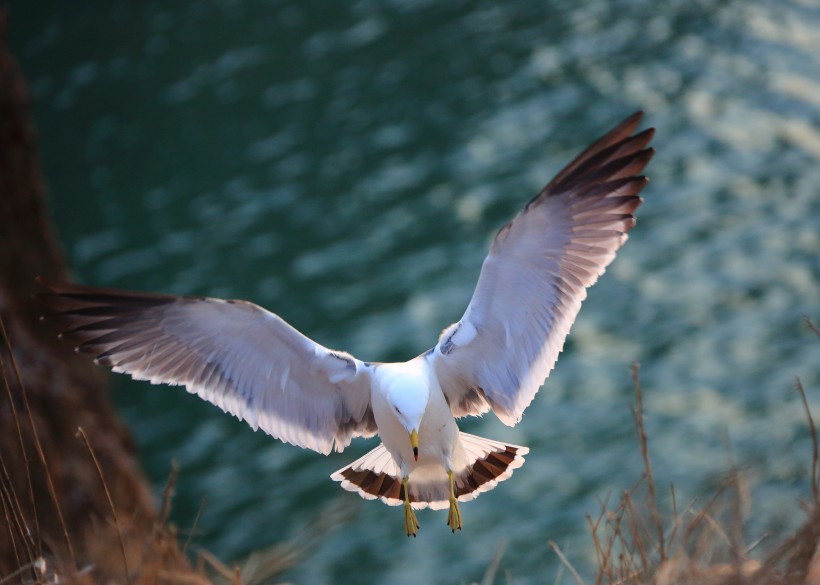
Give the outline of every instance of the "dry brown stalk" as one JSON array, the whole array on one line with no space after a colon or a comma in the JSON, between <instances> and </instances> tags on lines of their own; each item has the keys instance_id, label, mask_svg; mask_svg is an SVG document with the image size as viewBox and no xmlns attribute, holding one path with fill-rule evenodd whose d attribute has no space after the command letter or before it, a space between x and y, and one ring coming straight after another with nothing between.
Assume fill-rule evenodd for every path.
<instances>
[{"instance_id":1,"label":"dry brown stalk","mask_svg":"<svg viewBox=\"0 0 820 585\"><path fill-rule=\"evenodd\" d=\"M11 356L10 363L15 376L19 392L30 427L36 453L42 467L49 494L54 507L73 568L77 568L76 558L60 502L60 498L56 490L37 427L35 423L25 387L16 361L13 356L13 349L3 319L0 317L0 333L2 333L2 339Z\"/></svg>"},{"instance_id":2,"label":"dry brown stalk","mask_svg":"<svg viewBox=\"0 0 820 585\"><path fill-rule=\"evenodd\" d=\"M93 461L109 505L113 520L116 528L119 544L122 556L124 569L127 582L131 583L132 580L128 565L128 560L123 539L122 530L112 497L105 479L102 469L94 452L82 427L78 427L77 433L81 438Z\"/></svg>"},{"instance_id":3,"label":"dry brown stalk","mask_svg":"<svg viewBox=\"0 0 820 585\"><path fill-rule=\"evenodd\" d=\"M657 498L655 490L655 485L648 448L648 442L643 417L643 404L639 373L640 366L637 362L632 364L632 378L636 401L635 408L633 412L638 434L648 486L649 496L647 504L657 532L657 540L660 563L666 559L666 551L663 525L657 507Z\"/></svg>"}]
</instances>

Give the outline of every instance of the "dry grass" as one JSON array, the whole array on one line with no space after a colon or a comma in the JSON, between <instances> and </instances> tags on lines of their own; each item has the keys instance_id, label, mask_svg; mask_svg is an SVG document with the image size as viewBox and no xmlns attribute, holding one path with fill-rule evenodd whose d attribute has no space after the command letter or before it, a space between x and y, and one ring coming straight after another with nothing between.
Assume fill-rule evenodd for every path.
<instances>
[{"instance_id":1,"label":"dry grass","mask_svg":"<svg viewBox=\"0 0 820 585\"><path fill-rule=\"evenodd\" d=\"M254 554L234 566L228 566L204 549L195 551L192 567L185 553L189 543L180 548L177 530L168 522L176 475L175 466L163 493L161 508L147 530L130 514L118 509L104 471L112 465L101 466L97 450L83 427L76 427L76 450L85 452L87 464L97 476L99 489L89 496L98 499L94 508L108 510L106 517L101 519L89 514L84 526L68 525L63 513L67 499L78 495L54 477L55 471L48 441L40 438L49 435L49 429L43 428L43 417L33 409L7 334L0 318L0 371L3 393L0 397L0 409L6 409L12 424L0 429L6 437L0 447L0 532L0 541L8 543L15 568L0 575L0 585L124 583L138 585L159 583L201 585L212 583L243 585L266 583L303 560L328 532L350 519L351 508L333 503L322 510L290 540ZM37 464L21 465L24 460ZM47 490L37 488L46 484Z\"/></svg>"},{"instance_id":2,"label":"dry grass","mask_svg":"<svg viewBox=\"0 0 820 585\"><path fill-rule=\"evenodd\" d=\"M103 469L84 430L77 427L77 452L86 451L86 465L94 469L99 481L99 492L78 494L75 487L60 479L58 452L52 452L53 432L44 426L44 421L59 418L60 413L40 412L33 407L4 324L0 319L1 346L0 361L4 399L0 404L13 423L2 429L5 436L0 449L0 504L2 511L3 542L9 546L17 568L0 578L0 585L40 583L94 583L122 576L123 582L133 584L156 583L159 575L166 572L170 583L184 575L190 583L186 561L176 553L176 540L172 528L159 526L142 536L134 520L117 512ZM99 519L89 512L85 526L69 525L63 512L78 497L103 498L110 513L107 518ZM206 583L204 577L196 582Z\"/></svg>"},{"instance_id":3,"label":"dry grass","mask_svg":"<svg viewBox=\"0 0 820 585\"><path fill-rule=\"evenodd\" d=\"M767 553L756 556L761 538L749 542L744 531L746 521L753 508L748 489L741 473L735 469L729 473L718 490L704 506L696 506L694 501L680 510L673 486L668 493L668 514L661 514L643 418L642 392L636 364L633 368L633 383L636 396L634 416L645 471L639 481L622 495L614 506L602 501L600 514L588 522L597 560L597 571L593 582L598 585L820 585L820 454L816 429L802 382L797 378L795 385L806 415L812 447L812 498L804 507L806 518L800 528L776 545L768 543ZM554 543L550 543L577 585L585 585L584 581ZM820 330L806 317L807 327L820 338Z\"/></svg>"}]
</instances>

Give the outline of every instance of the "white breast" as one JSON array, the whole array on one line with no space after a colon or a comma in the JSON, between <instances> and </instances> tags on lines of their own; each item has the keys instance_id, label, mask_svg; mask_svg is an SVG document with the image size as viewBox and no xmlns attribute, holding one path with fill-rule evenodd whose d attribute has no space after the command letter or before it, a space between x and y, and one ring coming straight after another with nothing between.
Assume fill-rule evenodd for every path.
<instances>
[{"instance_id":1,"label":"white breast","mask_svg":"<svg viewBox=\"0 0 820 585\"><path fill-rule=\"evenodd\" d=\"M408 362L382 364L376 369L372 399L373 411L382 441L405 475L416 469L432 465L443 469L450 466L450 458L457 439L458 429L442 392L426 361L421 357ZM400 421L397 408L406 419L420 418L419 432L419 462L414 461L408 431Z\"/></svg>"}]
</instances>

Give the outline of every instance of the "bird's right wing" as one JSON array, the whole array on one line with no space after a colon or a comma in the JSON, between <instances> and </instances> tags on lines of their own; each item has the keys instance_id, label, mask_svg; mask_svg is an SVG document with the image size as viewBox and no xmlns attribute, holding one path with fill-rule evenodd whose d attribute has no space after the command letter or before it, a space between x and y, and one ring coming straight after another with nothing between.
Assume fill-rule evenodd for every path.
<instances>
[{"instance_id":1,"label":"bird's right wing","mask_svg":"<svg viewBox=\"0 0 820 585\"><path fill-rule=\"evenodd\" d=\"M279 317L250 302L138 293L39 280L49 291L36 297L51 310L46 318L60 325L63 337L74 342L78 351L94 356L97 362L141 380L182 386L235 416L285 442L327 454L334 448L341 452L354 436L371 436L377 431L370 404L371 367L343 352L332 351L310 340Z\"/></svg>"},{"instance_id":2,"label":"bird's right wing","mask_svg":"<svg viewBox=\"0 0 820 585\"><path fill-rule=\"evenodd\" d=\"M473 297L461 320L443 331L435 348L427 354L454 415L480 414L491 407L505 424L516 424L553 367L589 286L601 275L627 237L626 233L635 223L633 212L642 203L639 194L648 180L640 174L655 151L645 148L654 133L651 129L633 135L641 116L638 112L592 144L560 172L512 221L499 231L484 262Z\"/></svg>"}]
</instances>

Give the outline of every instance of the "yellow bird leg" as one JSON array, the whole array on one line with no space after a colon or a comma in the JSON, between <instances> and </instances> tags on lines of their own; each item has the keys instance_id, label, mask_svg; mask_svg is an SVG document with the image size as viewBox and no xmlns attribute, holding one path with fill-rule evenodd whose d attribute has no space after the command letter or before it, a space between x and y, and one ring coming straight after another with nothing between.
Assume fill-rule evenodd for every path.
<instances>
[{"instance_id":1,"label":"yellow bird leg","mask_svg":"<svg viewBox=\"0 0 820 585\"><path fill-rule=\"evenodd\" d=\"M402 484L404 492L404 508L405 530L408 537L411 536L415 537L419 529L419 525L414 511L410 503L408 485L408 477L402 477Z\"/></svg>"},{"instance_id":2,"label":"yellow bird leg","mask_svg":"<svg viewBox=\"0 0 820 585\"><path fill-rule=\"evenodd\" d=\"M450 504L447 524L451 528L453 533L462 529L462 519L457 499L455 495L454 482L454 476L452 471L448 471L449 485L450 490L449 503Z\"/></svg>"}]
</instances>

